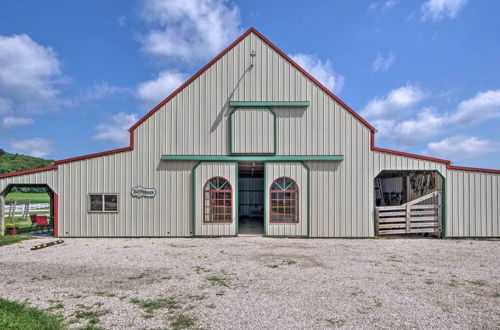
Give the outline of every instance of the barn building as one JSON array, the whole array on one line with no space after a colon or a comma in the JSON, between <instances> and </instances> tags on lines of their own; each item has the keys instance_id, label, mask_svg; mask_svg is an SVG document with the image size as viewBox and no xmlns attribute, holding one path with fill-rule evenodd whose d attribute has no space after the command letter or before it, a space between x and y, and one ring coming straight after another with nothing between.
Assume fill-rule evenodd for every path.
<instances>
[{"instance_id":1,"label":"barn building","mask_svg":"<svg viewBox=\"0 0 500 330\"><path fill-rule=\"evenodd\" d=\"M0 213L4 210L4 197L14 186L45 187L50 194L55 237L160 237L233 236L249 233L271 236L324 237L371 237L388 234L426 233L443 237L500 237L500 171L453 166L450 161L379 148L374 145L376 129L309 74L255 29L251 28L157 106L130 128L130 147L57 161L52 166L0 176Z\"/></svg>"}]
</instances>

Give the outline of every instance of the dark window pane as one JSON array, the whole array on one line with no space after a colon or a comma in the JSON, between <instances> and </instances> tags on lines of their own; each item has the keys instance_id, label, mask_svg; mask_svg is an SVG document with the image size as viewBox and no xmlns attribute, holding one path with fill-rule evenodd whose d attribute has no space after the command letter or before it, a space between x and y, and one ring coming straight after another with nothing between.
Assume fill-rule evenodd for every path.
<instances>
[{"instance_id":1,"label":"dark window pane","mask_svg":"<svg viewBox=\"0 0 500 330\"><path fill-rule=\"evenodd\" d=\"M118 200L117 202L118 196L116 195L105 195L104 198L104 210L110 212L117 212L118 210Z\"/></svg>"},{"instance_id":2,"label":"dark window pane","mask_svg":"<svg viewBox=\"0 0 500 330\"><path fill-rule=\"evenodd\" d=\"M102 195L90 195L90 211L95 212L102 212L103 210L103 206Z\"/></svg>"}]
</instances>

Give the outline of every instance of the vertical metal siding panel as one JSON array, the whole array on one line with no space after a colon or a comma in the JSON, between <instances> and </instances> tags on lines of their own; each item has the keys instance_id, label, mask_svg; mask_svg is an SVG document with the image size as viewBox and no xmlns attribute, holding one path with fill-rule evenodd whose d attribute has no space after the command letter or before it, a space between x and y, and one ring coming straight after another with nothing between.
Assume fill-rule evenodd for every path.
<instances>
[{"instance_id":1,"label":"vertical metal siding panel","mask_svg":"<svg viewBox=\"0 0 500 330\"><path fill-rule=\"evenodd\" d=\"M233 150L234 153L269 153L273 152L274 140L274 126L273 122L274 118L271 112L266 109L240 109L232 114L232 118L233 132L232 136Z\"/></svg>"},{"instance_id":2,"label":"vertical metal siding panel","mask_svg":"<svg viewBox=\"0 0 500 330\"><path fill-rule=\"evenodd\" d=\"M457 196L457 205L453 207L457 208L457 227L458 227L457 231L457 235L461 237L464 236L464 206L463 202L464 196L464 174L465 173L462 172L458 173L458 177L457 186L455 187Z\"/></svg>"},{"instance_id":3,"label":"vertical metal siding panel","mask_svg":"<svg viewBox=\"0 0 500 330\"><path fill-rule=\"evenodd\" d=\"M484 198L485 212L485 217L486 221L485 226L485 231L484 235L491 237L492 235L492 229L493 225L492 212L492 175L488 174L484 174L486 186L485 184L485 194Z\"/></svg>"},{"instance_id":4,"label":"vertical metal siding panel","mask_svg":"<svg viewBox=\"0 0 500 330\"><path fill-rule=\"evenodd\" d=\"M500 236L499 224L500 222L500 213L499 209L500 203L500 185L499 183L500 175L492 175L492 196L491 194L492 200L492 236Z\"/></svg>"}]
</instances>

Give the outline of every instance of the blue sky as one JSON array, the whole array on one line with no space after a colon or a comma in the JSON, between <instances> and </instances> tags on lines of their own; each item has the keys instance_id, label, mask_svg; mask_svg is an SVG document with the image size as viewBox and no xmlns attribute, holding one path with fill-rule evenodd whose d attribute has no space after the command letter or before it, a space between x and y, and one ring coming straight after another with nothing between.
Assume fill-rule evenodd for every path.
<instances>
[{"instance_id":1,"label":"blue sky","mask_svg":"<svg viewBox=\"0 0 500 330\"><path fill-rule=\"evenodd\" d=\"M500 168L500 45L498 41L500 2L463 0L381 1L224 1L220 0L72 1L46 1L3 1L0 5L0 147L8 151L59 159L128 146L126 129L248 28L253 26L304 67L377 128L377 146L450 159L457 165Z\"/></svg>"}]
</instances>

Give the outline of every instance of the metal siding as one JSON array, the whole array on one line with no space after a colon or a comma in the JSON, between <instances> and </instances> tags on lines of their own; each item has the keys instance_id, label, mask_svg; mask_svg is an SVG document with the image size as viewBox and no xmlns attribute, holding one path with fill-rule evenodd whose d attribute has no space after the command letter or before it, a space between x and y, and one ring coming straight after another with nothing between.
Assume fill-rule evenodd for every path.
<instances>
[{"instance_id":1,"label":"metal siding","mask_svg":"<svg viewBox=\"0 0 500 330\"><path fill-rule=\"evenodd\" d=\"M238 154L265 154L274 153L274 115L269 109L245 109L241 108L234 112L231 117L232 123L232 134L231 138L232 146L232 152Z\"/></svg>"},{"instance_id":2,"label":"metal siding","mask_svg":"<svg viewBox=\"0 0 500 330\"><path fill-rule=\"evenodd\" d=\"M267 235L272 236L307 236L308 220L308 210L307 199L308 201L307 169L300 163L278 163L268 162L265 164L266 180L264 188L264 197L267 201L264 212L267 220ZM270 223L270 195L269 193L271 185L276 178L283 177L289 177L296 181L299 189L299 223Z\"/></svg>"},{"instance_id":3,"label":"metal siding","mask_svg":"<svg viewBox=\"0 0 500 330\"><path fill-rule=\"evenodd\" d=\"M214 162L215 163L203 163L196 168L195 185L195 199L196 211L195 216L196 236L232 236L236 235L236 204L235 206L237 182L236 171L236 164L234 163L220 162L222 163ZM219 176L222 177L230 182L232 189L232 213L233 217L231 223L217 223L209 224L203 223L203 189L207 181L211 178Z\"/></svg>"}]
</instances>

